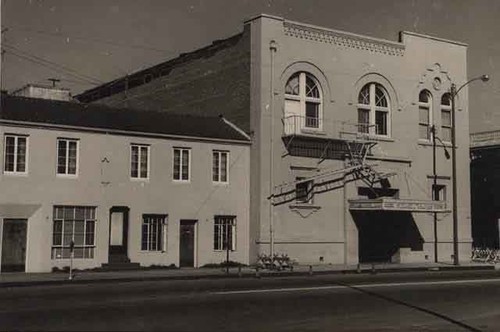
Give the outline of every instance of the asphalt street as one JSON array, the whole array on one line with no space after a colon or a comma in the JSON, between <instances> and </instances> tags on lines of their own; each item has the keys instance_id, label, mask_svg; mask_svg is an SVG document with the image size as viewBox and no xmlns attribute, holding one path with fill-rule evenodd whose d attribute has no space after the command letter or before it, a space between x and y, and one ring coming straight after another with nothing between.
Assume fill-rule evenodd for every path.
<instances>
[{"instance_id":1,"label":"asphalt street","mask_svg":"<svg viewBox=\"0 0 500 332\"><path fill-rule=\"evenodd\" d=\"M251 278L216 280L153 281L0 288L0 330L6 331L21 330L49 330L70 331L107 330L137 331L150 330L173 331L496 331L500 330L500 273L493 271L457 271L453 272L436 272L348 275L325 275L255 279Z\"/></svg>"}]
</instances>

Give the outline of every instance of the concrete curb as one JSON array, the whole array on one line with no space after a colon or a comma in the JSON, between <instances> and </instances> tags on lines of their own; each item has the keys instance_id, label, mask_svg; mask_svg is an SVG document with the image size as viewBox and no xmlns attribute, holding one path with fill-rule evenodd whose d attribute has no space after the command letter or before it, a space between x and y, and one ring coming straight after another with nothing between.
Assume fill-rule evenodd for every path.
<instances>
[{"instance_id":1,"label":"concrete curb","mask_svg":"<svg viewBox=\"0 0 500 332\"><path fill-rule=\"evenodd\" d=\"M19 287L45 286L64 285L71 285L117 283L155 281L163 281L170 280L174 281L183 280L218 279L260 278L302 276L326 275L345 274L366 274L416 272L435 271L457 271L484 270L495 270L495 266L484 265L486 266L458 266L422 267L403 267L375 269L375 270L364 268L360 270L354 269L311 271L273 271L260 271L257 273L242 272L241 274L235 273L227 275L225 274L216 274L198 275L194 274L182 275L148 276L140 275L129 277L82 279L78 279L78 273L75 279L45 280L21 281L10 281L0 282L0 288Z\"/></svg>"}]
</instances>

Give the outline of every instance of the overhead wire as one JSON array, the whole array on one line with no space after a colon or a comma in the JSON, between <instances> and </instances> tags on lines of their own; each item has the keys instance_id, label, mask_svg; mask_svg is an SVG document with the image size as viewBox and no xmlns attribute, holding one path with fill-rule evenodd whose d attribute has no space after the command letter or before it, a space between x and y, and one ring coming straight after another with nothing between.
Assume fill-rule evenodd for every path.
<instances>
[{"instance_id":1,"label":"overhead wire","mask_svg":"<svg viewBox=\"0 0 500 332\"><path fill-rule=\"evenodd\" d=\"M10 29L17 30L26 31L49 36L68 39L67 38L78 40L87 41L95 43L108 44L117 47L146 50L156 52L168 54L175 54L175 52L146 45L141 45L129 43L121 43L114 41L107 40L93 37L73 36L64 33L58 32L52 32L38 29L34 29L26 27L14 26L9 26Z\"/></svg>"},{"instance_id":2,"label":"overhead wire","mask_svg":"<svg viewBox=\"0 0 500 332\"><path fill-rule=\"evenodd\" d=\"M54 70L62 71L71 76L95 85L97 85L105 83L99 79L86 74L83 74L75 70L63 65L61 65L46 59L32 54L26 51L20 49L8 44L4 44L4 46L8 52L17 56L38 64L43 65L50 68Z\"/></svg>"}]
</instances>

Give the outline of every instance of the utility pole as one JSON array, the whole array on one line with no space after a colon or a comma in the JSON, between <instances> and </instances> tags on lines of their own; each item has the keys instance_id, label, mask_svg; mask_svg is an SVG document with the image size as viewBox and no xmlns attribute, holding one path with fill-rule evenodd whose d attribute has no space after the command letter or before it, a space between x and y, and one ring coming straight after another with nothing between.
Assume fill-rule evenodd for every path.
<instances>
[{"instance_id":1,"label":"utility pole","mask_svg":"<svg viewBox=\"0 0 500 332\"><path fill-rule=\"evenodd\" d=\"M431 127L432 136L433 150L433 179L432 194L432 198L434 201L438 200L437 193L437 182L436 159L436 128L433 124ZM437 263L438 261L438 243L437 220L437 212L433 212L434 232L434 262Z\"/></svg>"}]
</instances>

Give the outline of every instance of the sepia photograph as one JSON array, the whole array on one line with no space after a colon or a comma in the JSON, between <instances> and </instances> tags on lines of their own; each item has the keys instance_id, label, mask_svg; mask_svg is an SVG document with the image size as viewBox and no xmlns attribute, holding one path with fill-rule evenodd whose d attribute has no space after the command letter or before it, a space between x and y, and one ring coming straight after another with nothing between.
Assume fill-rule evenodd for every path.
<instances>
[{"instance_id":1,"label":"sepia photograph","mask_svg":"<svg viewBox=\"0 0 500 332\"><path fill-rule=\"evenodd\" d=\"M385 331L500 331L500 149L500 0L0 0L0 331Z\"/></svg>"}]
</instances>

